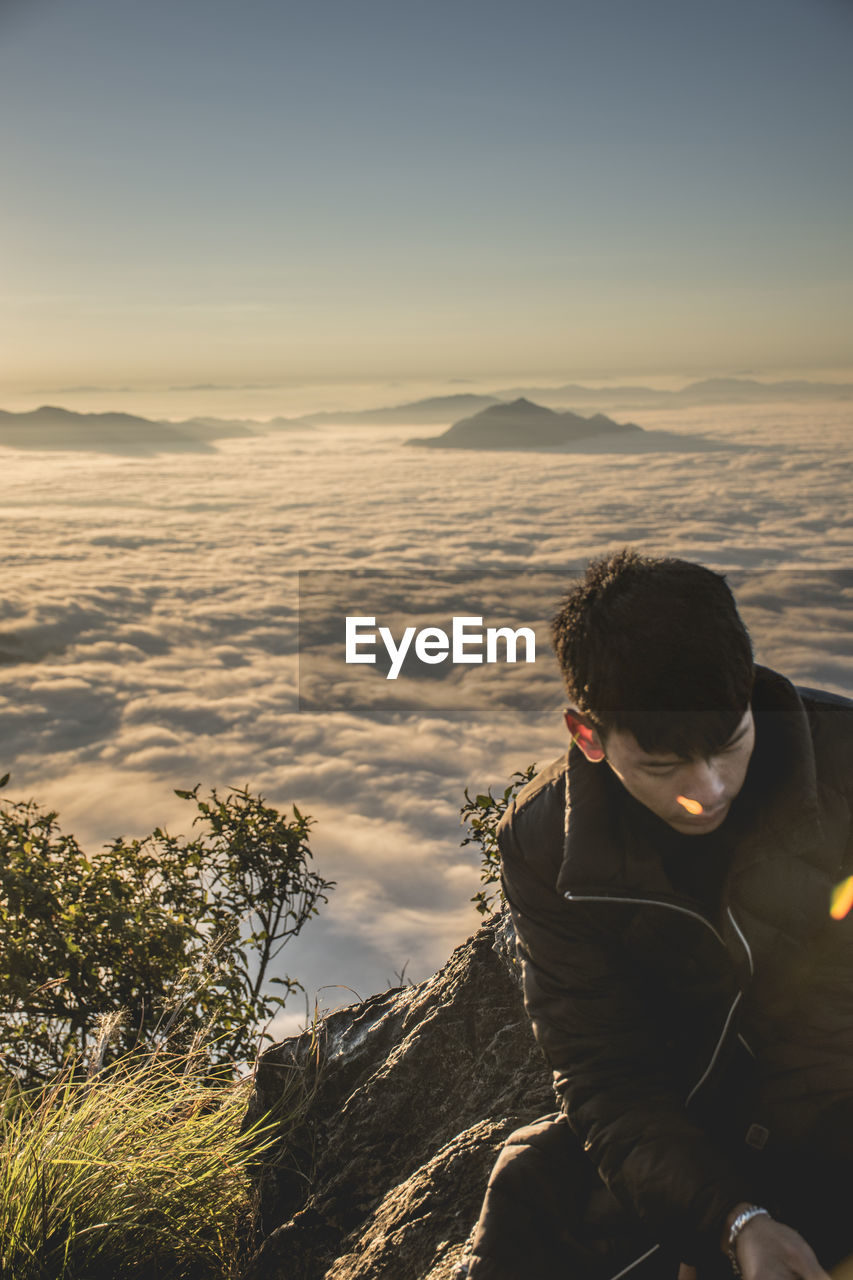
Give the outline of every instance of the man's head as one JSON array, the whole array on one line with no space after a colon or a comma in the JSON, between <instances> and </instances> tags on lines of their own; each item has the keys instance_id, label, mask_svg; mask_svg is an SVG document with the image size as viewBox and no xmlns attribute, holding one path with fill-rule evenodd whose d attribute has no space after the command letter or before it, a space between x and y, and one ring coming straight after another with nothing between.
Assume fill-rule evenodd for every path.
<instances>
[{"instance_id":1,"label":"man's head","mask_svg":"<svg viewBox=\"0 0 853 1280\"><path fill-rule=\"evenodd\" d=\"M676 829L699 834L719 826L743 783L755 736L749 702L754 678L751 642L723 577L699 565L675 559L652 559L626 549L593 563L569 593L553 623L554 644L572 705L566 719L575 740L590 761L606 759L631 793Z\"/></svg>"}]
</instances>

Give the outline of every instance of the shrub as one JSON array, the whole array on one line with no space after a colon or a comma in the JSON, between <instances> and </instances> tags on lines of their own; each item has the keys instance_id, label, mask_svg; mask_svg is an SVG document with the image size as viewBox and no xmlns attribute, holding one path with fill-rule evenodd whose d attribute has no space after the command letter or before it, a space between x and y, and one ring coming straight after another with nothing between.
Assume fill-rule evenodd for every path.
<instances>
[{"instance_id":1,"label":"shrub","mask_svg":"<svg viewBox=\"0 0 853 1280\"><path fill-rule=\"evenodd\" d=\"M533 778L537 769L536 764L531 764L523 771L516 771L512 776L512 780L500 796L493 796L491 788L472 799L467 788L464 793L465 802L460 811L461 822L469 832L461 842L463 846L473 842L480 848L481 878L484 887L471 898L480 913L486 915L495 909L495 904L504 902L500 879L500 855L497 840L497 828L501 818L518 791Z\"/></svg>"},{"instance_id":2,"label":"shrub","mask_svg":"<svg viewBox=\"0 0 853 1280\"><path fill-rule=\"evenodd\" d=\"M289 819L244 788L200 799L197 788L176 793L196 806L193 836L175 838L159 827L142 840L116 839L91 857L57 826L57 815L30 802L0 802L0 1050L7 1069L23 1081L45 1080L71 1058L86 1057L96 1037L100 1014L123 1013L116 1052L163 1043L184 1043L202 1028L208 1029L218 1060L228 1062L253 1057L263 1027L299 983L290 978L270 977L270 967L283 947L327 899L332 884L310 868L307 837L312 821L295 807ZM270 994L269 983L285 988L281 994Z\"/></svg>"}]
</instances>

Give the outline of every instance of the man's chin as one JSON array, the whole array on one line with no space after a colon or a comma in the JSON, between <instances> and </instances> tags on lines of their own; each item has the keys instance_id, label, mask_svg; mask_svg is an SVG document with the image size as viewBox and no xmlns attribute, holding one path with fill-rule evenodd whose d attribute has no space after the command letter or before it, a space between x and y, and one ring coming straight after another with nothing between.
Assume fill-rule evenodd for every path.
<instances>
[{"instance_id":1,"label":"man's chin","mask_svg":"<svg viewBox=\"0 0 853 1280\"><path fill-rule=\"evenodd\" d=\"M731 807L728 803L719 809L699 815L690 815L686 813L667 819L669 825L681 834L696 835L707 834L719 828L725 820Z\"/></svg>"}]
</instances>

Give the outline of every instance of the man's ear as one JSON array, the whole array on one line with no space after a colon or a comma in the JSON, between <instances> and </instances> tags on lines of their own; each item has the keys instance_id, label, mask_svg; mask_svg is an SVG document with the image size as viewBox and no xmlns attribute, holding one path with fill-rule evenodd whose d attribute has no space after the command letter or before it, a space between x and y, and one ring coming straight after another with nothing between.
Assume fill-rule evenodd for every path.
<instances>
[{"instance_id":1,"label":"man's ear","mask_svg":"<svg viewBox=\"0 0 853 1280\"><path fill-rule=\"evenodd\" d=\"M605 752L599 736L597 732L588 721L572 708L568 708L564 713L565 721L573 742L577 745L587 760L592 763L599 763L605 759Z\"/></svg>"}]
</instances>

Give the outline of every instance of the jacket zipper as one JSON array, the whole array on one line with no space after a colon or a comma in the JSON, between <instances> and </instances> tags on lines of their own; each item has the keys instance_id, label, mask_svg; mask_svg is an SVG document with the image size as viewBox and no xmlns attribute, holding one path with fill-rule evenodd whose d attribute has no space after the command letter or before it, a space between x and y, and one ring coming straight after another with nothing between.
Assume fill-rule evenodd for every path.
<instances>
[{"instance_id":1,"label":"jacket zipper","mask_svg":"<svg viewBox=\"0 0 853 1280\"><path fill-rule=\"evenodd\" d=\"M660 906L680 912L699 921L709 929L725 948L725 943L721 935L705 916L700 913L677 904L668 902L664 900L634 896L596 895L586 894L576 895L567 890L564 894L565 899L572 902L583 901L614 902L621 903ZM746 945L740 930L735 926L739 935Z\"/></svg>"},{"instance_id":2,"label":"jacket zipper","mask_svg":"<svg viewBox=\"0 0 853 1280\"><path fill-rule=\"evenodd\" d=\"M658 899L651 899L629 896L573 894L567 891L563 894L565 899L572 902L587 901L610 902L657 906L671 909L698 920L711 930L728 954L723 937L715 927L700 913L679 905ZM739 989L730 1007L719 1038L706 1068L686 1097L686 1104L690 1103L709 1077L715 1065L736 1009L744 993ZM750 977L754 976L754 964L750 947L742 931L736 921L730 906L727 906L727 914L745 950L749 967ZM748 1049L745 1041L739 1037Z\"/></svg>"},{"instance_id":3,"label":"jacket zipper","mask_svg":"<svg viewBox=\"0 0 853 1280\"><path fill-rule=\"evenodd\" d=\"M751 950L746 938L734 917L730 906L727 906L727 913L732 925L736 932L746 952L749 967L750 977L754 976L754 965Z\"/></svg>"}]
</instances>

